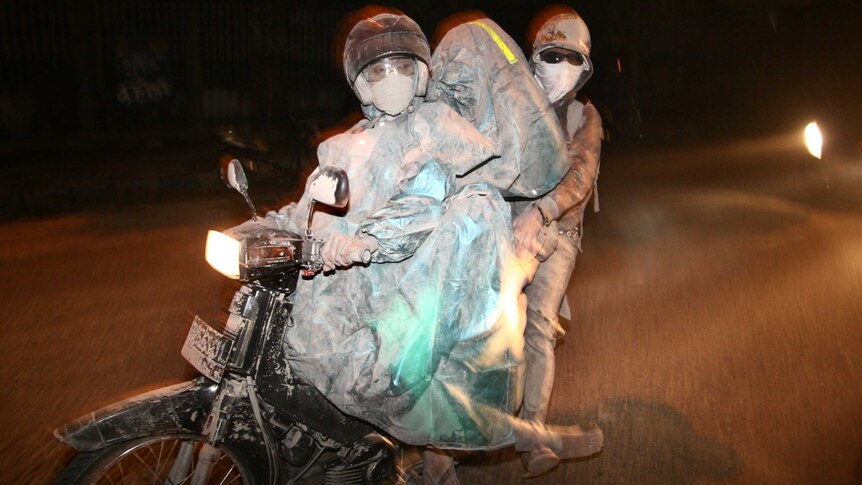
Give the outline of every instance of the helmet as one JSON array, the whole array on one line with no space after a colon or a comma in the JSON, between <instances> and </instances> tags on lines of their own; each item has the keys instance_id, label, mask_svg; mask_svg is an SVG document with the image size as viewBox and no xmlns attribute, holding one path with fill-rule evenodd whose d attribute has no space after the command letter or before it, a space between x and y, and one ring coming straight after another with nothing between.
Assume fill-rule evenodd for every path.
<instances>
[{"instance_id":1,"label":"helmet","mask_svg":"<svg viewBox=\"0 0 862 485\"><path fill-rule=\"evenodd\" d=\"M557 7L540 16L533 23L539 27L530 29L533 43L531 61L536 64L542 51L553 48L561 48L576 52L582 55L584 60L584 72L575 88L577 91L589 78L593 72L593 67L590 59L591 43L590 33L586 24L576 11L568 7Z\"/></svg>"},{"instance_id":2,"label":"helmet","mask_svg":"<svg viewBox=\"0 0 862 485\"><path fill-rule=\"evenodd\" d=\"M364 106L372 103L370 89L365 79L358 74L370 63L383 57L400 56L407 56L417 59L417 74L416 95L424 96L428 82L428 67L430 63L430 48L426 37L416 22L401 13L380 13L368 18L364 18L355 24L346 39L343 57L344 69L347 80Z\"/></svg>"}]
</instances>

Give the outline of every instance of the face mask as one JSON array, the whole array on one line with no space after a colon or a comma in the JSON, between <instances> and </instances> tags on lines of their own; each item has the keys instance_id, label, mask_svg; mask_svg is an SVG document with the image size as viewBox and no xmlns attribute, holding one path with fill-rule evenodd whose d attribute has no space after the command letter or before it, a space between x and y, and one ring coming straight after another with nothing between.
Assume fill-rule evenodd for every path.
<instances>
[{"instance_id":1,"label":"face mask","mask_svg":"<svg viewBox=\"0 0 862 485\"><path fill-rule=\"evenodd\" d=\"M391 74L379 81L369 83L372 96L373 103L378 109L391 116L395 116L405 111L409 106L415 95L415 76L405 76L398 74Z\"/></svg>"},{"instance_id":2,"label":"face mask","mask_svg":"<svg viewBox=\"0 0 862 485\"><path fill-rule=\"evenodd\" d=\"M534 76L548 96L551 102L553 103L560 99L572 90L576 85L584 70L584 65L575 66L567 62L562 62L551 64L539 60L535 65L535 71Z\"/></svg>"}]
</instances>

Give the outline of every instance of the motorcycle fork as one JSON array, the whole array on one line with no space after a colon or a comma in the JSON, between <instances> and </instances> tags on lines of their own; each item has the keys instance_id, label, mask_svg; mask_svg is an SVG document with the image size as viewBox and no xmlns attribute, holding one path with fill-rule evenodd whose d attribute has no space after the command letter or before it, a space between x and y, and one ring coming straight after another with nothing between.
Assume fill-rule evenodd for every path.
<instances>
[{"instance_id":1,"label":"motorcycle fork","mask_svg":"<svg viewBox=\"0 0 862 485\"><path fill-rule=\"evenodd\" d=\"M209 483L212 470L215 464L219 459L221 454L220 450L209 443L204 442L198 455L197 464L194 471L191 482L191 485L204 485Z\"/></svg>"},{"instance_id":2,"label":"motorcycle fork","mask_svg":"<svg viewBox=\"0 0 862 485\"><path fill-rule=\"evenodd\" d=\"M248 388L245 380L235 380L227 378L222 381L219 392L214 400L204 428L204 433L207 437L210 444L216 446L221 443L229 421L235 409L238 402L248 397Z\"/></svg>"},{"instance_id":3,"label":"motorcycle fork","mask_svg":"<svg viewBox=\"0 0 862 485\"><path fill-rule=\"evenodd\" d=\"M248 390L246 381L240 380L224 379L221 384L220 389L213 404L204 427L204 433L208 440L202 444L192 476L191 485L202 485L208 483L214 466L221 456L221 451L216 447L221 443L228 424L239 401L247 397ZM171 476L175 475L172 470Z\"/></svg>"}]
</instances>

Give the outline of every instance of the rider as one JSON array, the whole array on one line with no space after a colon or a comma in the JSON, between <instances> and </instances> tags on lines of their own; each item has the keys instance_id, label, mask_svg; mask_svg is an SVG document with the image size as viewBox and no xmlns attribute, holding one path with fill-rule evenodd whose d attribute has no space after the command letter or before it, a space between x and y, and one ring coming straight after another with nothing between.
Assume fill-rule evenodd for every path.
<instances>
[{"instance_id":1,"label":"rider","mask_svg":"<svg viewBox=\"0 0 862 485\"><path fill-rule=\"evenodd\" d=\"M561 183L551 192L529 204L514 220L514 229L519 248L532 254L540 253L540 246L553 248L550 238L557 238L555 249L541 251L539 258L544 258L526 291L528 298L527 323L525 334L526 369L524 397L520 417L538 423L545 423L555 372L554 350L557 339L565 334L558 317L580 247L585 207L596 186L601 142L601 120L596 108L575 99L578 91L594 72L590 60L591 38L586 24L571 7L557 6L541 12L533 22L538 28L531 31L533 38L531 63L536 79L549 98L569 140L567 152L571 167ZM527 476L541 475L555 467L560 459L553 450L542 445L522 452L522 459L528 471Z\"/></svg>"},{"instance_id":2,"label":"rider","mask_svg":"<svg viewBox=\"0 0 862 485\"><path fill-rule=\"evenodd\" d=\"M294 298L297 323L284 341L291 368L302 373L342 410L380 426L404 443L445 448L485 448L505 445L513 439L511 426L504 418L514 412L515 373L522 340L491 338L502 334L518 336L521 322L498 319L502 303L518 295L514 285L508 296L500 291L503 263L511 252L509 211L497 192L477 185L454 193L453 178L496 154L494 144L442 103L424 103L422 97L427 86L430 49L422 30L409 18L394 12L362 12L346 40L343 59L346 77L360 101L367 120L320 144L319 163L344 168L351 182L351 201L346 214L318 213L314 220L314 233L327 240L321 254L326 270L352 265L351 255L361 248L373 251L372 264L320 275L299 285ZM453 480L451 457L425 450L425 480L432 481ZM275 219L294 230L301 229L308 200L305 195L298 205L284 208ZM469 419L473 407L498 410L479 422ZM471 397L475 385L485 389L481 400Z\"/></svg>"}]
</instances>

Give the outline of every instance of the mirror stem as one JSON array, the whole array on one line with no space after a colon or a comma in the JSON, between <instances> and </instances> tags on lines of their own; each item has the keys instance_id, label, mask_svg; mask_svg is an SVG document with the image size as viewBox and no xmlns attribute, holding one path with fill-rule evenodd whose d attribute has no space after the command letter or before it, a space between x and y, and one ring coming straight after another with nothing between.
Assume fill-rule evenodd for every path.
<instances>
[{"instance_id":1,"label":"mirror stem","mask_svg":"<svg viewBox=\"0 0 862 485\"><path fill-rule=\"evenodd\" d=\"M253 204L248 195L247 191L242 191L241 193L245 199L252 213L252 219L253 221L257 221L256 209L255 208Z\"/></svg>"},{"instance_id":2,"label":"mirror stem","mask_svg":"<svg viewBox=\"0 0 862 485\"><path fill-rule=\"evenodd\" d=\"M315 202L312 198L310 201L308 213L306 230L305 234L307 239L312 239L312 234L311 229L313 213L315 204Z\"/></svg>"}]
</instances>

